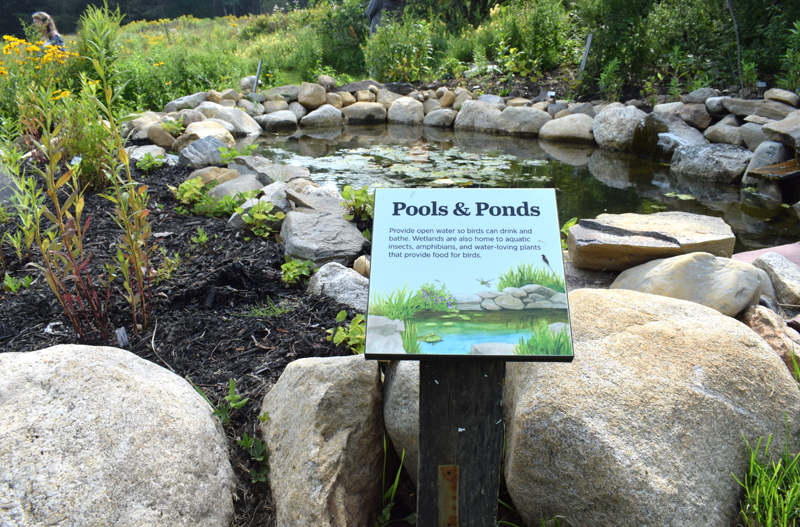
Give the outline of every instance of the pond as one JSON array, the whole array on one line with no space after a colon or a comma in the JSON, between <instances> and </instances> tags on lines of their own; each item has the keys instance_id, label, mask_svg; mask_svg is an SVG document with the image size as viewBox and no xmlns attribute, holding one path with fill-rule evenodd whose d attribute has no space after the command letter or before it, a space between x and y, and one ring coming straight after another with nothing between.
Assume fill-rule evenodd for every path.
<instances>
[{"instance_id":1,"label":"pond","mask_svg":"<svg viewBox=\"0 0 800 527\"><path fill-rule=\"evenodd\" d=\"M561 224L572 218L593 218L602 213L651 213L663 211L680 211L720 217L732 228L737 238L735 252L758 249L797 241L800 227L796 214L789 208L731 186L721 186L702 181L688 181L671 174L669 166L622 154L579 145L550 143L533 139L397 125L353 126L309 132L301 131L291 136L263 135L257 139L257 152L276 162L307 167L316 183L341 190L345 185L377 187L435 187L556 188Z\"/></svg>"}]
</instances>

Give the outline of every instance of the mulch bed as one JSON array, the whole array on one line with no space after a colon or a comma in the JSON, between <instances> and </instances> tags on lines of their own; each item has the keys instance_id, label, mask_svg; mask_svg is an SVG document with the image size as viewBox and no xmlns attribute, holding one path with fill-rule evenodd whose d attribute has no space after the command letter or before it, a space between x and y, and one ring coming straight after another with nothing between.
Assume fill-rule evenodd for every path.
<instances>
[{"instance_id":1,"label":"mulch bed","mask_svg":"<svg viewBox=\"0 0 800 527\"><path fill-rule=\"evenodd\" d=\"M134 179L148 185L154 241L172 258L178 252L182 261L173 276L152 286L152 314L147 329L134 336L129 306L121 296L121 278L109 309L111 324L114 328L125 327L130 340L130 351L199 385L214 404L227 394L229 378L234 380L239 394L251 401L233 415L227 431L230 439L231 462L238 479L235 497L236 525L275 525L275 518L268 486L264 483L252 484L249 477L250 457L234 442L246 432L252 436L257 427L261 401L289 362L306 357L324 357L351 354L347 347L336 347L326 340L326 329L336 327L336 314L344 308L352 318L356 312L328 298L307 294L303 287L285 287L279 280L284 250L274 236L267 240L248 233L226 230L226 219L177 215L177 203L167 185L177 188L191 172L183 167L163 167L145 176L135 171ZM0 290L0 352L25 352L62 344L119 345L114 334L110 342L80 341L58 301L36 269L24 266L9 247L2 247L8 273L20 279L29 274L38 277L31 287L14 294ZM94 258L92 265L97 271L114 256L121 232L109 214L113 204L95 194L87 194L83 218L93 218L83 246ZM290 312L276 317L249 317L249 311L270 301L277 305L293 306ZM210 238L204 247L191 241L201 227ZM153 258L155 268L164 260L158 249ZM0 236L11 225L0 225Z\"/></svg>"}]
</instances>

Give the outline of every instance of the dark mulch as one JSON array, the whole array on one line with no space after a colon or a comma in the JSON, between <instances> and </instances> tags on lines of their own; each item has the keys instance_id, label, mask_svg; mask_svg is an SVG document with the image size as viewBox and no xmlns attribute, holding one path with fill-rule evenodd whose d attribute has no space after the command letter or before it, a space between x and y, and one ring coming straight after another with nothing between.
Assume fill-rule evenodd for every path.
<instances>
[{"instance_id":1,"label":"dark mulch","mask_svg":"<svg viewBox=\"0 0 800 527\"><path fill-rule=\"evenodd\" d=\"M191 172L183 167L157 169L147 177L135 172L135 179L148 185L154 239L170 258L179 253L182 263L172 277L152 286L152 317L147 329L134 336L129 308L122 297L118 283L109 310L113 328L125 327L131 342L130 351L193 381L215 403L227 394L228 381L233 378L238 392L251 401L233 416L228 431L232 463L238 479L235 501L236 525L274 525L274 513L267 484L249 482L250 458L233 440L255 433L262 399L289 362L304 357L321 357L349 354L348 348L337 348L325 340L327 328L334 328L336 314L345 307L330 299L307 294L302 287L285 288L279 279L284 250L274 238L266 239L225 229L226 219L184 216L175 213L177 204L167 185L177 187ZM62 344L105 344L97 339L81 343L57 300L41 277L31 287L16 294L0 291L0 352L25 352ZM99 271L115 252L121 231L110 217L111 203L95 194L87 194L84 216L92 218L84 246L94 257L92 268ZM277 317L247 317L252 308L268 302L293 306L290 312ZM8 246L3 248L8 273L18 278L39 273L20 262ZM210 238L204 247L191 242L200 227ZM152 260L156 268L164 261L159 249ZM0 224L0 235L12 226ZM118 346L115 335L107 345Z\"/></svg>"}]
</instances>

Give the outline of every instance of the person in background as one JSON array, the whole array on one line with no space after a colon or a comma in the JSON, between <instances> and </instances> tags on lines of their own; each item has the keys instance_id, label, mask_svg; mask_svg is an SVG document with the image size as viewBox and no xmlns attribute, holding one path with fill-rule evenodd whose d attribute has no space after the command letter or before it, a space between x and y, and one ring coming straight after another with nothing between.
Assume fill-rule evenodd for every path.
<instances>
[{"instance_id":1,"label":"person in background","mask_svg":"<svg viewBox=\"0 0 800 527\"><path fill-rule=\"evenodd\" d=\"M32 16L34 26L41 32L44 43L43 48L49 46L57 46L61 51L65 51L65 44L63 38L58 32L54 22L51 16L44 12L34 12Z\"/></svg>"}]
</instances>

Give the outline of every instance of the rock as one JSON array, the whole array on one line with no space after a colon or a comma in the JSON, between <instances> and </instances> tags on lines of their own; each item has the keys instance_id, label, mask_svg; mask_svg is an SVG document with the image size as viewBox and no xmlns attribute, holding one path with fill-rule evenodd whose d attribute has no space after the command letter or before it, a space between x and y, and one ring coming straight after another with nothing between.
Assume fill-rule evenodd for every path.
<instances>
[{"instance_id":1,"label":"rock","mask_svg":"<svg viewBox=\"0 0 800 527\"><path fill-rule=\"evenodd\" d=\"M167 155L164 149L156 145L144 145L137 147L127 147L126 149L131 163L135 163L143 159L149 153L152 157L156 158Z\"/></svg>"},{"instance_id":2,"label":"rock","mask_svg":"<svg viewBox=\"0 0 800 527\"><path fill-rule=\"evenodd\" d=\"M749 122L739 127L739 133L747 148L752 151L755 151L762 142L770 140L763 131L761 125Z\"/></svg>"},{"instance_id":3,"label":"rock","mask_svg":"<svg viewBox=\"0 0 800 527\"><path fill-rule=\"evenodd\" d=\"M423 103L423 110L425 115L437 110L441 109L441 105L437 99L427 98Z\"/></svg>"},{"instance_id":4,"label":"rock","mask_svg":"<svg viewBox=\"0 0 800 527\"><path fill-rule=\"evenodd\" d=\"M240 79L239 84L240 90L243 92L250 92L254 91L256 80L255 75L249 76ZM258 84L261 84L260 80Z\"/></svg>"},{"instance_id":5,"label":"rock","mask_svg":"<svg viewBox=\"0 0 800 527\"><path fill-rule=\"evenodd\" d=\"M400 94L390 91L386 89L383 89L378 92L376 99L376 102L382 104L387 111L388 111L395 101L396 101L404 96Z\"/></svg>"},{"instance_id":6,"label":"rock","mask_svg":"<svg viewBox=\"0 0 800 527\"><path fill-rule=\"evenodd\" d=\"M426 115L423 121L424 126L448 128L452 126L457 115L456 111L449 109L439 109L441 110L436 110Z\"/></svg>"},{"instance_id":7,"label":"rock","mask_svg":"<svg viewBox=\"0 0 800 527\"><path fill-rule=\"evenodd\" d=\"M800 366L800 334L787 326L783 319L775 312L761 305L757 305L749 308L741 314L741 321L762 337L782 360L790 372L795 372L793 359Z\"/></svg>"},{"instance_id":8,"label":"rock","mask_svg":"<svg viewBox=\"0 0 800 527\"><path fill-rule=\"evenodd\" d=\"M676 116L683 107L685 103L679 102L668 103L658 104L653 108L653 112L658 113L662 113Z\"/></svg>"},{"instance_id":9,"label":"rock","mask_svg":"<svg viewBox=\"0 0 800 527\"><path fill-rule=\"evenodd\" d=\"M297 129L297 117L295 113L290 110L285 110L262 115L255 118L256 122L267 132L291 131Z\"/></svg>"},{"instance_id":10,"label":"rock","mask_svg":"<svg viewBox=\"0 0 800 527\"><path fill-rule=\"evenodd\" d=\"M334 108L341 109L343 105L341 97L337 94L333 93L326 93L326 103L334 107Z\"/></svg>"},{"instance_id":11,"label":"rock","mask_svg":"<svg viewBox=\"0 0 800 527\"><path fill-rule=\"evenodd\" d=\"M738 516L741 490L733 475L742 480L750 464L744 440L755 446L759 437L773 436L770 452L779 456L786 440L785 416L793 432L800 406L800 391L780 360L761 338L737 321L708 308L688 302L629 291L584 289L569 294L575 358L569 366L541 363L508 363L504 399L507 428L505 479L512 501L527 525L539 525L539 518L564 517L573 525L590 526L624 525L637 526L731 525ZM796 432L791 433L789 451L796 452L799 446Z\"/></svg>"},{"instance_id":12,"label":"rock","mask_svg":"<svg viewBox=\"0 0 800 527\"><path fill-rule=\"evenodd\" d=\"M754 123L760 125L766 124L775 120L773 119L768 119L768 118L755 115L750 115L743 119L745 123Z\"/></svg>"},{"instance_id":13,"label":"rock","mask_svg":"<svg viewBox=\"0 0 800 527\"><path fill-rule=\"evenodd\" d=\"M381 103L367 102L358 102L342 109L342 113L347 117L350 124L381 124L386 122L386 109Z\"/></svg>"},{"instance_id":14,"label":"rock","mask_svg":"<svg viewBox=\"0 0 800 527\"><path fill-rule=\"evenodd\" d=\"M764 125L762 129L769 138L774 141L779 142L796 151L800 151L800 116L796 116L785 119Z\"/></svg>"},{"instance_id":15,"label":"rock","mask_svg":"<svg viewBox=\"0 0 800 527\"><path fill-rule=\"evenodd\" d=\"M195 134L198 139L206 137L213 137L220 140L227 148L233 147L235 143L232 134L223 126L215 122L208 120L203 121L191 124L185 130L184 134L189 135Z\"/></svg>"},{"instance_id":16,"label":"rock","mask_svg":"<svg viewBox=\"0 0 800 527\"><path fill-rule=\"evenodd\" d=\"M252 117L256 115L264 113L264 109L263 105L258 104L258 111L256 108L256 104L249 100L245 99L242 99L237 102L236 107L243 109L246 113Z\"/></svg>"},{"instance_id":17,"label":"rock","mask_svg":"<svg viewBox=\"0 0 800 527\"><path fill-rule=\"evenodd\" d=\"M470 100L466 100L462 103L453 125L455 131L471 131L492 132L496 130L501 113L498 109L484 102Z\"/></svg>"},{"instance_id":18,"label":"rock","mask_svg":"<svg viewBox=\"0 0 800 527\"><path fill-rule=\"evenodd\" d=\"M209 136L197 140L181 150L178 163L181 165L195 168L199 168L210 165L220 165L222 161L219 148L227 148L225 144L217 138Z\"/></svg>"},{"instance_id":19,"label":"rock","mask_svg":"<svg viewBox=\"0 0 800 527\"><path fill-rule=\"evenodd\" d=\"M399 457L405 456L403 465L413 481L417 483L418 473L419 447L419 361L390 361L385 373L384 388L384 419L386 430Z\"/></svg>"},{"instance_id":20,"label":"rock","mask_svg":"<svg viewBox=\"0 0 800 527\"><path fill-rule=\"evenodd\" d=\"M474 100L472 93L466 90L464 90L457 94L456 94L455 98L452 104L452 107L457 110L460 110L462 105L466 101L470 101Z\"/></svg>"},{"instance_id":21,"label":"rock","mask_svg":"<svg viewBox=\"0 0 800 527\"><path fill-rule=\"evenodd\" d=\"M363 255L358 257L355 261L353 265L353 270L366 278L370 278L371 260L366 256Z\"/></svg>"},{"instance_id":22,"label":"rock","mask_svg":"<svg viewBox=\"0 0 800 527\"><path fill-rule=\"evenodd\" d=\"M772 100L787 104L792 106L796 108L798 105L798 95L790 91L776 88L771 89L766 91L764 95L764 100Z\"/></svg>"},{"instance_id":23,"label":"rock","mask_svg":"<svg viewBox=\"0 0 800 527\"><path fill-rule=\"evenodd\" d=\"M791 113L795 111L795 107L784 103L772 100L768 100L758 107L755 113L755 115L775 120L781 120L787 117Z\"/></svg>"},{"instance_id":24,"label":"rock","mask_svg":"<svg viewBox=\"0 0 800 527\"><path fill-rule=\"evenodd\" d=\"M735 316L751 305L757 305L761 294L759 275L756 268L751 265L726 258L716 257L708 253L690 253L669 258L654 260L623 271L611 285L609 289L624 289L689 301L712 308L727 316Z\"/></svg>"},{"instance_id":25,"label":"rock","mask_svg":"<svg viewBox=\"0 0 800 527\"><path fill-rule=\"evenodd\" d=\"M214 103L204 102L195 108L207 118L216 118L228 122L234 126L234 137L261 134L261 128L256 121L245 112L234 108L228 108Z\"/></svg>"},{"instance_id":26,"label":"rock","mask_svg":"<svg viewBox=\"0 0 800 527\"><path fill-rule=\"evenodd\" d=\"M699 130L703 130L707 129L711 122L711 115L707 112L705 104L686 104L679 110L677 115L689 125Z\"/></svg>"},{"instance_id":27,"label":"rock","mask_svg":"<svg viewBox=\"0 0 800 527\"><path fill-rule=\"evenodd\" d=\"M553 118L555 119L559 119L566 116L571 115L571 112L567 109L563 109L559 111L558 111Z\"/></svg>"},{"instance_id":28,"label":"rock","mask_svg":"<svg viewBox=\"0 0 800 527\"><path fill-rule=\"evenodd\" d=\"M342 108L356 103L356 99L351 93L347 92L336 92L340 97L342 101Z\"/></svg>"},{"instance_id":29,"label":"rock","mask_svg":"<svg viewBox=\"0 0 800 527\"><path fill-rule=\"evenodd\" d=\"M524 308L524 303L520 299L513 296L509 294L503 294L498 296L493 299L495 305L503 309L512 310L520 310Z\"/></svg>"},{"instance_id":30,"label":"rock","mask_svg":"<svg viewBox=\"0 0 800 527\"><path fill-rule=\"evenodd\" d=\"M304 106L297 102L291 102L288 109L294 113L298 121L304 117L308 113Z\"/></svg>"},{"instance_id":31,"label":"rock","mask_svg":"<svg viewBox=\"0 0 800 527\"><path fill-rule=\"evenodd\" d=\"M315 110L326 103L325 89L320 85L311 83L303 82L300 87L297 100L301 104L309 110Z\"/></svg>"},{"instance_id":32,"label":"rock","mask_svg":"<svg viewBox=\"0 0 800 527\"><path fill-rule=\"evenodd\" d=\"M308 178L310 174L307 168L299 166L292 166L273 163L261 156L237 156L228 164L228 168L235 170L243 175L253 175L261 182L262 186L269 185L276 181L283 181L288 182L296 178Z\"/></svg>"},{"instance_id":33,"label":"rock","mask_svg":"<svg viewBox=\"0 0 800 527\"><path fill-rule=\"evenodd\" d=\"M376 102L376 94L369 90L360 90L355 92L355 97L357 102Z\"/></svg>"},{"instance_id":34,"label":"rock","mask_svg":"<svg viewBox=\"0 0 800 527\"><path fill-rule=\"evenodd\" d=\"M546 110L555 120L557 114L563 110L567 110L567 105L561 101L557 103L548 103Z\"/></svg>"},{"instance_id":35,"label":"rock","mask_svg":"<svg viewBox=\"0 0 800 527\"><path fill-rule=\"evenodd\" d=\"M753 153L738 146L719 144L712 144L708 145L686 146L676 149L671 162L671 170L680 175L701 178L711 181L727 183L738 183L741 179Z\"/></svg>"},{"instance_id":36,"label":"rock","mask_svg":"<svg viewBox=\"0 0 800 527\"><path fill-rule=\"evenodd\" d=\"M361 90L368 90L372 86L382 89L384 85L370 79L349 84L341 86L335 89L336 93L347 92L352 93Z\"/></svg>"},{"instance_id":37,"label":"rock","mask_svg":"<svg viewBox=\"0 0 800 527\"><path fill-rule=\"evenodd\" d=\"M300 86L294 85L285 85L283 86L277 87L270 89L267 93L267 95L274 96L280 96L284 98L287 102L297 101L300 91Z\"/></svg>"},{"instance_id":38,"label":"rock","mask_svg":"<svg viewBox=\"0 0 800 527\"><path fill-rule=\"evenodd\" d=\"M227 526L234 521L233 495L235 482L230 464L226 435L207 402L182 378L127 351L114 348L76 345L61 345L37 351L0 354L0 408L3 414L3 425L0 429L0 504L0 524L21 526L56 525Z\"/></svg>"},{"instance_id":39,"label":"rock","mask_svg":"<svg viewBox=\"0 0 800 527\"><path fill-rule=\"evenodd\" d=\"M735 237L730 227L720 218L680 212L663 212L648 215L632 214L601 214L594 220L581 220L569 230L568 239L569 255L573 265L578 268L617 271L621 271L656 259L697 252L706 252L717 256L730 257L733 253Z\"/></svg>"},{"instance_id":40,"label":"rock","mask_svg":"<svg viewBox=\"0 0 800 527\"><path fill-rule=\"evenodd\" d=\"M333 261L319 268L309 281L307 291L313 294L327 296L342 304L346 304L362 314L366 313L369 294L369 280L357 272Z\"/></svg>"},{"instance_id":41,"label":"rock","mask_svg":"<svg viewBox=\"0 0 800 527\"><path fill-rule=\"evenodd\" d=\"M587 115L583 114L575 114L564 117L560 119L547 122L539 129L539 138L549 141L559 142L589 144L595 144L593 133L593 119Z\"/></svg>"},{"instance_id":42,"label":"rock","mask_svg":"<svg viewBox=\"0 0 800 527\"><path fill-rule=\"evenodd\" d=\"M198 92L191 95L184 96L177 99L166 104L164 110L165 113L175 112L184 109L194 109L202 103L206 101L207 96L207 92Z\"/></svg>"},{"instance_id":43,"label":"rock","mask_svg":"<svg viewBox=\"0 0 800 527\"><path fill-rule=\"evenodd\" d=\"M526 106L530 106L531 101L525 98L521 98L517 97L519 98L513 98L506 101L506 105L509 106L517 107Z\"/></svg>"},{"instance_id":44,"label":"rock","mask_svg":"<svg viewBox=\"0 0 800 527\"><path fill-rule=\"evenodd\" d=\"M239 101L240 97L237 91L233 89L225 89L220 93L222 100L231 100L235 102L235 103Z\"/></svg>"},{"instance_id":45,"label":"rock","mask_svg":"<svg viewBox=\"0 0 800 527\"><path fill-rule=\"evenodd\" d=\"M791 159L793 155L792 151L781 144L773 141L764 141L758 145L749 163L745 172L745 178L750 171L761 167L779 163ZM749 181L747 182L743 181L743 183L748 184L753 183Z\"/></svg>"},{"instance_id":46,"label":"rock","mask_svg":"<svg viewBox=\"0 0 800 527\"><path fill-rule=\"evenodd\" d=\"M582 113L594 118L596 115L594 108L590 103L587 102L583 103L578 103L568 109L571 114L575 114Z\"/></svg>"},{"instance_id":47,"label":"rock","mask_svg":"<svg viewBox=\"0 0 800 527\"><path fill-rule=\"evenodd\" d=\"M155 124L147 127L147 132L148 138L151 142L167 151L171 151L175 140L175 138L170 134L159 124Z\"/></svg>"},{"instance_id":48,"label":"rock","mask_svg":"<svg viewBox=\"0 0 800 527\"><path fill-rule=\"evenodd\" d=\"M704 131L704 136L709 142L734 145L743 145L744 143L738 125L735 126L730 124L730 120L723 119L722 121L708 128ZM735 123L735 118L733 120Z\"/></svg>"},{"instance_id":49,"label":"rock","mask_svg":"<svg viewBox=\"0 0 800 527\"><path fill-rule=\"evenodd\" d=\"M241 174L234 170L214 166L210 166L193 171L186 179L187 181L191 179L200 178L203 184L206 185L214 181L215 181L219 184L238 178Z\"/></svg>"},{"instance_id":50,"label":"rock","mask_svg":"<svg viewBox=\"0 0 800 527\"><path fill-rule=\"evenodd\" d=\"M277 181L262 188L255 197L245 201L240 207L245 214L260 203L264 205L270 202L273 206L270 213L275 214L278 212L287 213L291 208L290 202L288 201L286 191L288 187L287 183L281 181ZM234 212L226 225L226 229L235 230L242 229L246 224L238 212ZM271 224L273 229L279 229L283 220L277 220ZM228 170L231 172L238 173L232 170Z\"/></svg>"},{"instance_id":51,"label":"rock","mask_svg":"<svg viewBox=\"0 0 800 527\"><path fill-rule=\"evenodd\" d=\"M712 88L708 87L704 87L696 90L680 98L684 104L701 104L705 105L706 102L709 98L716 97L716 90Z\"/></svg>"},{"instance_id":52,"label":"rock","mask_svg":"<svg viewBox=\"0 0 800 527\"><path fill-rule=\"evenodd\" d=\"M326 92L329 92L336 88L336 79L331 76L322 74L318 76L317 83L324 88Z\"/></svg>"},{"instance_id":53,"label":"rock","mask_svg":"<svg viewBox=\"0 0 800 527\"><path fill-rule=\"evenodd\" d=\"M443 94L439 96L439 101L442 108L447 108L452 106L454 102L456 97L454 93L447 89Z\"/></svg>"},{"instance_id":54,"label":"rock","mask_svg":"<svg viewBox=\"0 0 800 527\"><path fill-rule=\"evenodd\" d=\"M218 91L214 90L209 90L207 93L206 101L212 102L218 104L220 104L222 99L221 95Z\"/></svg>"},{"instance_id":55,"label":"rock","mask_svg":"<svg viewBox=\"0 0 800 527\"><path fill-rule=\"evenodd\" d=\"M536 136L543 125L552 120L549 113L529 107L516 107L510 106L502 111L498 120L496 130L501 133L512 135L529 136Z\"/></svg>"},{"instance_id":56,"label":"rock","mask_svg":"<svg viewBox=\"0 0 800 527\"><path fill-rule=\"evenodd\" d=\"M702 145L707 143L701 132L690 126L677 116L663 113L651 112L635 128L632 141L632 151L638 155L667 162L671 159L675 149L679 146L690 145Z\"/></svg>"},{"instance_id":57,"label":"rock","mask_svg":"<svg viewBox=\"0 0 800 527\"><path fill-rule=\"evenodd\" d=\"M380 372L377 361L364 361L363 356L299 359L289 364L262 404L262 413L268 412L271 418L260 426L270 453L269 483L275 503L277 525L330 527L339 526L368 526L381 505L381 491L383 420Z\"/></svg>"},{"instance_id":58,"label":"rock","mask_svg":"<svg viewBox=\"0 0 800 527\"><path fill-rule=\"evenodd\" d=\"M196 110L192 109L186 109L178 112L178 115L175 120L181 123L185 127L186 127L193 123L202 121L206 119L204 115Z\"/></svg>"},{"instance_id":59,"label":"rock","mask_svg":"<svg viewBox=\"0 0 800 527\"><path fill-rule=\"evenodd\" d=\"M712 97L708 98L705 102L707 110L710 114L714 115L718 115L727 113L727 109L724 107L723 100L730 97Z\"/></svg>"},{"instance_id":60,"label":"rock","mask_svg":"<svg viewBox=\"0 0 800 527\"><path fill-rule=\"evenodd\" d=\"M343 219L344 211L343 207L340 214L327 212L307 211L292 211L287 214L281 232L281 236L285 249L285 254L293 258L313 261L316 266L320 266L332 261L345 265L350 265L359 254L367 241L355 225Z\"/></svg>"},{"instance_id":61,"label":"rock","mask_svg":"<svg viewBox=\"0 0 800 527\"><path fill-rule=\"evenodd\" d=\"M800 305L800 267L785 257L777 253L769 252L758 257L753 263L754 266L764 270L768 275L773 285L778 302L782 304L795 306Z\"/></svg>"},{"instance_id":62,"label":"rock","mask_svg":"<svg viewBox=\"0 0 800 527\"><path fill-rule=\"evenodd\" d=\"M163 122L164 117L162 114L148 111L137 118L130 121L122 122L122 135L127 138L132 136L141 131L147 129L150 125ZM147 138L146 130L143 138Z\"/></svg>"},{"instance_id":63,"label":"rock","mask_svg":"<svg viewBox=\"0 0 800 527\"><path fill-rule=\"evenodd\" d=\"M416 125L422 125L424 116L423 104L417 100L409 97L401 97L395 101L388 109L387 116L389 123L397 124Z\"/></svg>"},{"instance_id":64,"label":"rock","mask_svg":"<svg viewBox=\"0 0 800 527\"><path fill-rule=\"evenodd\" d=\"M383 88L387 90L404 96L409 94L415 90L414 84L406 83L389 82L384 84Z\"/></svg>"},{"instance_id":65,"label":"rock","mask_svg":"<svg viewBox=\"0 0 800 527\"><path fill-rule=\"evenodd\" d=\"M264 186L253 174L247 174L220 184L216 186L208 192L208 196L216 200L222 199L227 196L233 197L238 193L242 193L250 191L258 191Z\"/></svg>"},{"instance_id":66,"label":"rock","mask_svg":"<svg viewBox=\"0 0 800 527\"><path fill-rule=\"evenodd\" d=\"M340 126L344 124L346 119L341 110L337 109L332 106L326 104L308 114L300 120L300 125L304 127L312 127L323 128Z\"/></svg>"},{"instance_id":67,"label":"rock","mask_svg":"<svg viewBox=\"0 0 800 527\"><path fill-rule=\"evenodd\" d=\"M722 103L726 110L735 115L744 117L748 115L755 114L757 109L763 104L763 100L751 100L736 98L723 98Z\"/></svg>"},{"instance_id":68,"label":"rock","mask_svg":"<svg viewBox=\"0 0 800 527\"><path fill-rule=\"evenodd\" d=\"M268 101L263 104L264 109L263 113L268 114L276 112L289 110L290 108L289 104L284 100L278 101ZM298 103L294 103L302 106Z\"/></svg>"},{"instance_id":69,"label":"rock","mask_svg":"<svg viewBox=\"0 0 800 527\"><path fill-rule=\"evenodd\" d=\"M595 117L592 128L594 139L601 148L611 150L626 152L632 152L633 137L635 129L643 120L646 114L634 107L630 106L619 109L605 110Z\"/></svg>"},{"instance_id":70,"label":"rock","mask_svg":"<svg viewBox=\"0 0 800 527\"><path fill-rule=\"evenodd\" d=\"M584 166L588 164L595 149L593 146L577 144L557 143L553 143L541 140L540 145L543 151L550 157L568 165L577 166Z\"/></svg>"}]
</instances>

